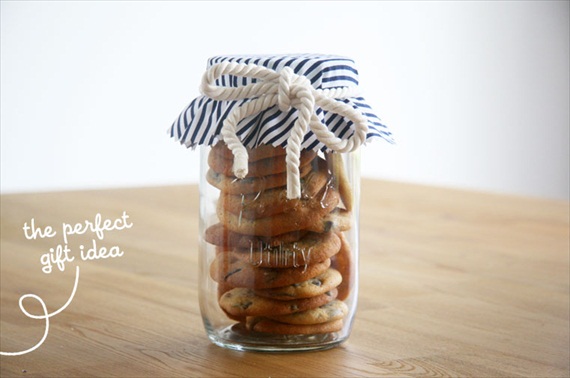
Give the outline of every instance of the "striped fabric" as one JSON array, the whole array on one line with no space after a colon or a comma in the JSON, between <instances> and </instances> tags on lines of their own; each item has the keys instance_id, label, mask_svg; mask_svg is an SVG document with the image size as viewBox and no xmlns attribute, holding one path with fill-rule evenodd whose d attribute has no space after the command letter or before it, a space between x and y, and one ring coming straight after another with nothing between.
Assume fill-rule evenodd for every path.
<instances>
[{"instance_id":1,"label":"striped fabric","mask_svg":"<svg viewBox=\"0 0 570 378\"><path fill-rule=\"evenodd\" d=\"M208 67L223 61L229 61L248 64L253 63L278 71L284 67L289 67L297 74L307 77L315 89L358 86L358 73L352 60L344 57L326 55L303 54L299 55L243 56L220 56L209 58ZM201 96L192 101L182 112L172 125L169 131L170 135L184 145L192 148L198 145L213 145L217 143L224 120L232 109L252 99L232 101L220 101ZM281 112L276 105L255 115L245 118L238 124L237 133L245 146L251 148L264 144L285 147L291 130L297 117L297 109L292 109L288 112ZM369 128L367 142L378 137L392 143L391 134L362 97L340 100L361 111L368 121ZM350 138L354 131L353 122L341 116L318 108L316 113L322 122L338 137L344 139ZM254 83L257 79L227 75L223 75L216 82L217 86L236 87ZM306 135L302 144L302 149L327 150L310 130Z\"/></svg>"}]
</instances>

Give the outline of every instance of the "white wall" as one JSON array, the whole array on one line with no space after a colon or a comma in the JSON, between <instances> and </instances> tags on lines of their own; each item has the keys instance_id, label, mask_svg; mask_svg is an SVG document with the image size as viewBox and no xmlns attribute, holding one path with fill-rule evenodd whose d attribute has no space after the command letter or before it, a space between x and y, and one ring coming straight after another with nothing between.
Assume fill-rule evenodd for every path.
<instances>
[{"instance_id":1,"label":"white wall","mask_svg":"<svg viewBox=\"0 0 570 378\"><path fill-rule=\"evenodd\" d=\"M198 92L198 84L208 57L219 54L309 52L333 53L352 57L358 63L364 95L394 132L398 145L378 143L365 146L363 174L369 177L558 198L569 199L569 3L565 1L451 2L149 2L1 2L1 193L27 191L197 182L197 153L185 149L167 137L166 128Z\"/></svg>"}]
</instances>

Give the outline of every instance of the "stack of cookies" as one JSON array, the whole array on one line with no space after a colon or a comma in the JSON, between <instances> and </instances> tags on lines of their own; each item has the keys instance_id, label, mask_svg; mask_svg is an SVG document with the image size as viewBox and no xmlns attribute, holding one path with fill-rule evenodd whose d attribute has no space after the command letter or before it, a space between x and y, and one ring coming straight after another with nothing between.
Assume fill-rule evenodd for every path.
<instances>
[{"instance_id":1,"label":"stack of cookies","mask_svg":"<svg viewBox=\"0 0 570 378\"><path fill-rule=\"evenodd\" d=\"M232 175L233 155L224 143L220 142L211 149L208 159L209 169L206 180L221 191L216 209L219 222L206 229L204 236L207 242L216 246L216 256L210 266L210 276L218 283L218 303L228 317L244 324L249 331L276 334L315 334L341 331L348 308L343 301L348 297L351 287L351 250L343 232L350 229L352 198L340 155L333 153L323 158L313 151L302 151L300 159L301 199L287 199L285 149L266 145L248 150L249 160L247 177L239 180Z\"/></svg>"}]
</instances>

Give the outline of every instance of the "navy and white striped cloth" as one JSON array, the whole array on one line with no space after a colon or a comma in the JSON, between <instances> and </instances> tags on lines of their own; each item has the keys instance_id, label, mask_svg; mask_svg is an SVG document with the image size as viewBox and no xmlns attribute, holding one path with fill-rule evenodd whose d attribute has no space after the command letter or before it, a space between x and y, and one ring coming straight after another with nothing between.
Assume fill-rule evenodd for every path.
<instances>
[{"instance_id":1,"label":"navy and white striped cloth","mask_svg":"<svg viewBox=\"0 0 570 378\"><path fill-rule=\"evenodd\" d=\"M272 69L278 72L284 67L290 67L295 74L307 77L315 89L321 89L358 86L358 73L353 60L344 57L327 55L301 54L299 55L243 56L221 56L213 57L208 60L208 68L220 62L227 61L247 64L252 63ZM181 113L169 130L170 135L184 145L193 148L199 145L214 145L218 141L224 120L232 109L252 99L232 101L217 101L203 95L193 100ZM291 130L297 118L297 110L293 108L287 112L280 111L276 105L240 121L237 126L237 134L245 147L252 148L264 144L285 147ZM391 134L362 97L357 97L341 100L359 111L367 118L369 127L366 142L378 137L392 143ZM338 138L346 139L352 136L354 129L352 121L336 114L318 109L314 110L320 119ZM234 87L243 86L256 82L254 78L240 77L229 75L223 75L215 82L217 86ZM327 149L309 129L301 145L303 149L323 150Z\"/></svg>"}]
</instances>

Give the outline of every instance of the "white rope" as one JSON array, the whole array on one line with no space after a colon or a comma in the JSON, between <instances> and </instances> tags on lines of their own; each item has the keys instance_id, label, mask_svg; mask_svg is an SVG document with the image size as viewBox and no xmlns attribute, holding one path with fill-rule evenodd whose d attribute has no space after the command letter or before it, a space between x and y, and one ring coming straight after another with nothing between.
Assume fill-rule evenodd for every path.
<instances>
[{"instance_id":1,"label":"white rope","mask_svg":"<svg viewBox=\"0 0 570 378\"><path fill-rule=\"evenodd\" d=\"M289 199L300 198L301 190L299 169L301 145L308 128L314 133L318 140L331 150L339 152L352 152L365 142L368 129L367 120L363 115L351 106L337 100L356 96L356 88L348 87L325 89L314 89L306 76L295 74L290 67L285 67L278 72L262 66L231 62L222 62L212 66L204 73L200 89L202 94L216 100L227 101L246 99L253 99L233 109L224 121L221 132L222 138L234 155L233 174L239 178L245 178L248 172L248 152L237 135L237 125L243 119L276 105L284 112L294 108L298 110L298 117L290 133L286 149L287 179L287 195ZM352 121L355 126L355 132L350 139L342 139L335 136L319 119L315 112L317 106L329 112L336 113ZM235 88L215 85L215 81L223 75L231 75L258 79L255 83Z\"/></svg>"}]
</instances>

